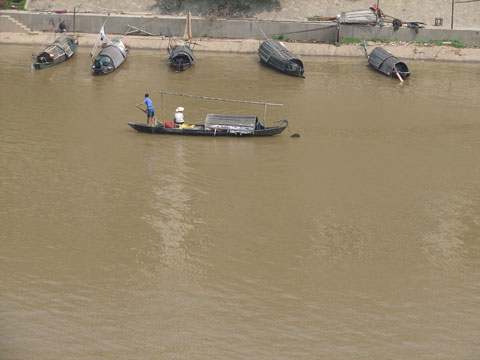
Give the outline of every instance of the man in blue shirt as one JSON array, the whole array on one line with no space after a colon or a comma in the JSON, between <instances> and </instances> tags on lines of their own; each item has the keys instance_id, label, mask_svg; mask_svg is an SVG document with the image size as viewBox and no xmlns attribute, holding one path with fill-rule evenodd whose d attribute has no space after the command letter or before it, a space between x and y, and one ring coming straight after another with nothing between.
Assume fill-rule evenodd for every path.
<instances>
[{"instance_id":1,"label":"man in blue shirt","mask_svg":"<svg viewBox=\"0 0 480 360\"><path fill-rule=\"evenodd\" d=\"M152 102L150 98L148 93L146 93L144 103L146 104L147 108L146 112L147 116L147 126L155 126L155 122L154 107ZM143 103L140 103L136 105L139 106Z\"/></svg>"}]
</instances>

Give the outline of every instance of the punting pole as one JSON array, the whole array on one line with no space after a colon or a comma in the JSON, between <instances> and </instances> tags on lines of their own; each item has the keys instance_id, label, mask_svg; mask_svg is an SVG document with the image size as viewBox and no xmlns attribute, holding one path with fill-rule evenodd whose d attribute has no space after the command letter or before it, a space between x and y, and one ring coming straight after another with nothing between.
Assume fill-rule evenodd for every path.
<instances>
[{"instance_id":1,"label":"punting pole","mask_svg":"<svg viewBox=\"0 0 480 360\"><path fill-rule=\"evenodd\" d=\"M99 34L92 50L90 54L90 55L92 58L94 54L96 50L96 48L97 46L101 36L100 33ZM103 28L108 20L108 17L104 22L101 28Z\"/></svg>"},{"instance_id":2,"label":"punting pole","mask_svg":"<svg viewBox=\"0 0 480 360\"><path fill-rule=\"evenodd\" d=\"M165 120L164 111L163 96L163 93L161 93L161 100L162 116L162 121L164 124Z\"/></svg>"},{"instance_id":3,"label":"punting pole","mask_svg":"<svg viewBox=\"0 0 480 360\"><path fill-rule=\"evenodd\" d=\"M393 67L395 72L397 76L401 82L402 83L404 82L403 78L402 78L397 69L395 65Z\"/></svg>"},{"instance_id":4,"label":"punting pole","mask_svg":"<svg viewBox=\"0 0 480 360\"><path fill-rule=\"evenodd\" d=\"M224 101L231 102L244 103L261 105L278 106L283 106L283 104L269 103L265 102L251 101L242 100L230 99L222 98L210 97L194 95L184 94L171 92L163 91L154 91L155 93L159 93L169 95L181 96L186 97L197 98L209 100Z\"/></svg>"},{"instance_id":5,"label":"punting pole","mask_svg":"<svg viewBox=\"0 0 480 360\"><path fill-rule=\"evenodd\" d=\"M275 106L283 106L283 104L270 103L264 102L251 101L241 100L230 99L210 97L201 96L185 94L176 93L172 92L160 91L153 91L161 94L162 117L162 120L164 120L163 94L179 96L195 98L198 98L208 100L224 101L231 102L244 103L251 104L264 105L264 115L263 120L265 124L266 118L267 107L268 105Z\"/></svg>"}]
</instances>

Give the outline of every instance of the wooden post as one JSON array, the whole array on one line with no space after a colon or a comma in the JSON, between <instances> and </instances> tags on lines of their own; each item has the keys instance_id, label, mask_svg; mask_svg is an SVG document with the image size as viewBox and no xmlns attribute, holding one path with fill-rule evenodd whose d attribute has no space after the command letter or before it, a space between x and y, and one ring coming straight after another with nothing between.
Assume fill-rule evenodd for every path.
<instances>
[{"instance_id":1,"label":"wooden post","mask_svg":"<svg viewBox=\"0 0 480 360\"><path fill-rule=\"evenodd\" d=\"M162 122L165 123L164 109L163 100L163 91L161 94L161 100L162 116Z\"/></svg>"},{"instance_id":2,"label":"wooden post","mask_svg":"<svg viewBox=\"0 0 480 360\"><path fill-rule=\"evenodd\" d=\"M267 125L265 125L266 123L266 117L267 107L267 103L265 103L264 106L264 114L263 121L265 126Z\"/></svg>"},{"instance_id":3,"label":"wooden post","mask_svg":"<svg viewBox=\"0 0 480 360\"><path fill-rule=\"evenodd\" d=\"M402 83L404 82L403 78L401 76L395 66L394 68L395 72L398 78L401 82Z\"/></svg>"},{"instance_id":4,"label":"wooden post","mask_svg":"<svg viewBox=\"0 0 480 360\"><path fill-rule=\"evenodd\" d=\"M73 32L75 35L75 27L76 11L76 7L74 7L74 11L73 22Z\"/></svg>"},{"instance_id":5,"label":"wooden post","mask_svg":"<svg viewBox=\"0 0 480 360\"><path fill-rule=\"evenodd\" d=\"M453 31L454 17L454 8L455 0L452 0L452 4L451 19L451 28Z\"/></svg>"}]
</instances>

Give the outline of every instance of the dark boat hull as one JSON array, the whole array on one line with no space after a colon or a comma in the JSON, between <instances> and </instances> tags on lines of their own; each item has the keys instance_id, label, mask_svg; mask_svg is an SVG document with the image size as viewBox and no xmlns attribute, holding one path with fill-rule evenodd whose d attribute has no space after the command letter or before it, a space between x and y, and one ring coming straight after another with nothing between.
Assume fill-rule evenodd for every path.
<instances>
[{"instance_id":1,"label":"dark boat hull","mask_svg":"<svg viewBox=\"0 0 480 360\"><path fill-rule=\"evenodd\" d=\"M409 77L411 73L410 72L407 65L391 54L382 48L378 47L372 51L368 57L368 62L371 67L387 76L396 78L398 74L403 80Z\"/></svg>"},{"instance_id":2,"label":"dark boat hull","mask_svg":"<svg viewBox=\"0 0 480 360\"><path fill-rule=\"evenodd\" d=\"M284 45L277 41L272 39L268 39L261 44L258 50L258 54L262 62L275 69L285 74L297 77L303 77L304 71L303 62L290 52L289 52Z\"/></svg>"},{"instance_id":3,"label":"dark boat hull","mask_svg":"<svg viewBox=\"0 0 480 360\"><path fill-rule=\"evenodd\" d=\"M225 130L219 130L215 131L211 130L205 130L204 125L198 125L194 128L166 128L162 126L151 127L144 124L135 123L129 122L128 125L139 132L155 134L181 135L194 136L220 136L243 137L256 137L271 136L281 134L285 130L286 126L280 126L266 127L265 129L257 130L253 133L248 134L236 133Z\"/></svg>"},{"instance_id":4,"label":"dark boat hull","mask_svg":"<svg viewBox=\"0 0 480 360\"><path fill-rule=\"evenodd\" d=\"M54 66L55 65L57 65L67 60L69 58L64 55L56 59L52 62L48 62L44 63L38 62L33 63L33 67L36 69L42 69Z\"/></svg>"},{"instance_id":5,"label":"dark boat hull","mask_svg":"<svg viewBox=\"0 0 480 360\"><path fill-rule=\"evenodd\" d=\"M270 62L266 62L262 59L260 59L263 64L285 74L296 77L300 77L304 78L303 71L304 73L303 69L299 70L300 69L294 70L290 70L286 69L282 66L277 66L277 64L274 64Z\"/></svg>"},{"instance_id":6,"label":"dark boat hull","mask_svg":"<svg viewBox=\"0 0 480 360\"><path fill-rule=\"evenodd\" d=\"M196 60L190 47L177 45L175 48L169 48L169 56L170 66L177 72L186 70L194 64Z\"/></svg>"},{"instance_id":7,"label":"dark boat hull","mask_svg":"<svg viewBox=\"0 0 480 360\"><path fill-rule=\"evenodd\" d=\"M93 75L105 75L110 73L116 70L127 58L129 54L130 49L127 43L122 39L114 39L109 41L106 45L100 52L95 59L92 66L92 71Z\"/></svg>"}]
</instances>

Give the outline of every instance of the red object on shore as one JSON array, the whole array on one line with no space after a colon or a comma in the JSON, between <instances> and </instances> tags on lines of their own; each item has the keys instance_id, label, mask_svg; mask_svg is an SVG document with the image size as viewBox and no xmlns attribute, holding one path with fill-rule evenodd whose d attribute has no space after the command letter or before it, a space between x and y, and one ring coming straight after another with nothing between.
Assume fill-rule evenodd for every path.
<instances>
[{"instance_id":1,"label":"red object on shore","mask_svg":"<svg viewBox=\"0 0 480 360\"><path fill-rule=\"evenodd\" d=\"M55 13L60 14L68 13L68 10L66 9L62 9L64 10L55 10Z\"/></svg>"}]
</instances>

